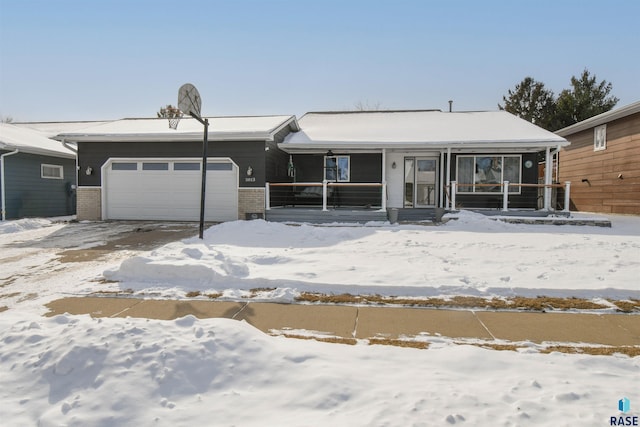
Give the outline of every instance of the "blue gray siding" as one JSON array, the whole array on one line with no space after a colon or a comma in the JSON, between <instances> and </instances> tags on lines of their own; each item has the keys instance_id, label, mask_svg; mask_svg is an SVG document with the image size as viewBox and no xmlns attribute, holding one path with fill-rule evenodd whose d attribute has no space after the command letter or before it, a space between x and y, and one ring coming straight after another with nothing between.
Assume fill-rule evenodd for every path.
<instances>
[{"instance_id":1,"label":"blue gray siding","mask_svg":"<svg viewBox=\"0 0 640 427\"><path fill-rule=\"evenodd\" d=\"M11 219L27 217L42 217L63 216L75 214L76 201L75 192L70 187L75 184L75 160L23 153L19 153L14 155L5 157L5 165L6 215L7 219ZM45 179L41 177L41 164L58 165L63 166L64 179Z\"/></svg>"}]
</instances>

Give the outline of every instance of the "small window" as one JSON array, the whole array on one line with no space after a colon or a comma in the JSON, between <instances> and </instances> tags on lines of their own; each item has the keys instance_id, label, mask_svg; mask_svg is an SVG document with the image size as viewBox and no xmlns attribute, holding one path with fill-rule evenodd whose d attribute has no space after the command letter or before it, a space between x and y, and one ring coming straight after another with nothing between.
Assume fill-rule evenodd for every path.
<instances>
[{"instance_id":1,"label":"small window","mask_svg":"<svg viewBox=\"0 0 640 427\"><path fill-rule=\"evenodd\" d=\"M168 163L157 163L153 162L155 163L143 163L143 167L142 169L146 171L165 171L169 170Z\"/></svg>"},{"instance_id":2,"label":"small window","mask_svg":"<svg viewBox=\"0 0 640 427\"><path fill-rule=\"evenodd\" d=\"M183 162L179 163L174 163L174 170L177 171L199 171L200 169L200 163L190 162Z\"/></svg>"},{"instance_id":3,"label":"small window","mask_svg":"<svg viewBox=\"0 0 640 427\"><path fill-rule=\"evenodd\" d=\"M64 177L63 170L63 166L57 165L41 164L41 178L46 179L63 179Z\"/></svg>"},{"instance_id":4,"label":"small window","mask_svg":"<svg viewBox=\"0 0 640 427\"><path fill-rule=\"evenodd\" d=\"M232 170L232 164L230 163L207 163L207 170L210 171L228 171Z\"/></svg>"},{"instance_id":5,"label":"small window","mask_svg":"<svg viewBox=\"0 0 640 427\"><path fill-rule=\"evenodd\" d=\"M594 151L600 151L606 149L606 124L594 128Z\"/></svg>"},{"instance_id":6,"label":"small window","mask_svg":"<svg viewBox=\"0 0 640 427\"><path fill-rule=\"evenodd\" d=\"M346 182L350 182L350 160L349 156L331 156L325 158L324 172L325 180L329 181Z\"/></svg>"},{"instance_id":7,"label":"small window","mask_svg":"<svg viewBox=\"0 0 640 427\"><path fill-rule=\"evenodd\" d=\"M133 162L116 162L112 163L112 170L124 170L133 171L137 170L137 163Z\"/></svg>"}]
</instances>

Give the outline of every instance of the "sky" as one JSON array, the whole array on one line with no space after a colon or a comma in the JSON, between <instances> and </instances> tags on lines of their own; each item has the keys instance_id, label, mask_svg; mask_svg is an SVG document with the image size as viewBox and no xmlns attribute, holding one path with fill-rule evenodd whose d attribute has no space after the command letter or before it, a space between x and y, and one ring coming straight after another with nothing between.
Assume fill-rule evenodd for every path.
<instances>
[{"instance_id":1,"label":"sky","mask_svg":"<svg viewBox=\"0 0 640 427\"><path fill-rule=\"evenodd\" d=\"M556 93L570 86L571 76L579 76L585 68L599 80L611 82L620 107L640 100L640 28L637 24L640 2L632 0L448 1L406 0L233 0L193 0L186 2L159 0L94 1L80 0L0 0L0 116L18 121L104 120L131 117L153 117L162 106L177 103L178 88L186 82L196 85L202 97L203 116L290 114L300 116L308 111L351 110L361 106L377 109L448 109L450 99L454 110L496 110L505 93L529 75Z\"/></svg>"}]
</instances>

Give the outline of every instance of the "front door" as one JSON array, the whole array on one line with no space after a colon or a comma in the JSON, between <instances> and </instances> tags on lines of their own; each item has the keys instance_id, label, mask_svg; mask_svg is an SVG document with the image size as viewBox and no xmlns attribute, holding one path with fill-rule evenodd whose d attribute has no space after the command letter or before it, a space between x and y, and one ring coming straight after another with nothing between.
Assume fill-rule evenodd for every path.
<instances>
[{"instance_id":1,"label":"front door","mask_svg":"<svg viewBox=\"0 0 640 427\"><path fill-rule=\"evenodd\" d=\"M436 186L438 158L416 157L405 157L404 180L404 208L418 208L435 207L437 202L437 195Z\"/></svg>"}]
</instances>

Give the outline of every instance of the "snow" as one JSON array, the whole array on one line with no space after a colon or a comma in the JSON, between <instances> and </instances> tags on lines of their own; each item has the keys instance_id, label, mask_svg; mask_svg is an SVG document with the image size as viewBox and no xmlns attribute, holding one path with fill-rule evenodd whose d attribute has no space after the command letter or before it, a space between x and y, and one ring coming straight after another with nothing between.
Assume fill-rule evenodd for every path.
<instances>
[{"instance_id":1,"label":"snow","mask_svg":"<svg viewBox=\"0 0 640 427\"><path fill-rule=\"evenodd\" d=\"M521 343L519 351L498 351L454 343L446 337L430 336L428 350L373 345L362 342L352 346L266 335L245 323L226 319L199 319L189 316L172 321L72 316L41 317L44 302L70 294L79 295L101 288L132 287L142 292L158 292L165 297L184 297L184 290L213 289L237 296L258 285L277 288L261 298L287 301L303 290L346 292L370 291L417 296L464 294L495 295L551 293L568 296L587 295L599 299L619 295L638 298L637 274L640 270L640 217L610 215L613 228L506 224L465 212L442 226L371 224L356 227L338 223L328 227L294 226L258 221L228 222L207 229L204 242L194 238L168 244L153 251L121 253L51 274L61 267L47 243L52 235L64 236L70 248L95 246L120 224L86 224L98 230L86 241L59 222L27 220L3 223L0 238L0 279L16 280L1 291L17 284L40 295L33 300L11 301L0 315L0 407L4 425L74 426L159 425L320 425L379 426L486 425L609 425L610 417L618 416L617 401L623 397L630 398L634 417L640 374L640 357L553 353L541 355L535 343ZM116 285L90 281L104 275L124 281ZM37 251L22 244L29 241L38 242Z\"/></svg>"},{"instance_id":2,"label":"snow","mask_svg":"<svg viewBox=\"0 0 640 427\"><path fill-rule=\"evenodd\" d=\"M65 147L59 142L48 138L42 133L38 131L6 123L0 123L0 149L12 151L18 149L22 152L68 158L75 158L75 153Z\"/></svg>"},{"instance_id":3,"label":"snow","mask_svg":"<svg viewBox=\"0 0 640 427\"><path fill-rule=\"evenodd\" d=\"M177 129L169 128L167 119L163 118L139 119L125 119L112 121L90 126L83 129L77 129L59 134L57 138L63 138L71 141L84 140L94 137L98 137L104 140L105 136L113 140L129 140L133 137L138 139L151 138L158 136L172 136L179 135L182 139L186 135L202 139L203 125L198 121L188 116L181 119ZM242 137L266 139L270 137L272 133L289 121L295 121L295 116L249 116L245 117L210 117L209 138L213 140L237 137Z\"/></svg>"},{"instance_id":4,"label":"snow","mask_svg":"<svg viewBox=\"0 0 640 427\"><path fill-rule=\"evenodd\" d=\"M293 290L287 294L293 298L302 291L423 297L466 295L489 297L539 296L628 299L640 297L636 279L640 268L640 228L636 219L621 217L614 228L545 225L517 225L493 220L481 214L463 211L444 226L399 225L319 227L303 224L296 227L261 220L229 222L207 229L203 242L196 238L173 243L146 254L125 260L119 267L104 272L106 279L119 281L123 289L150 290L168 297L178 297L188 291L219 291L235 297L238 290L268 287Z\"/></svg>"},{"instance_id":5,"label":"snow","mask_svg":"<svg viewBox=\"0 0 640 427\"><path fill-rule=\"evenodd\" d=\"M531 144L546 146L569 145L565 139L504 111L463 112L417 111L393 112L368 112L306 113L299 121L301 131L289 134L282 145L285 149L289 147L300 148L317 146L327 148L327 144L333 144L337 147L344 146L389 146L393 147L410 145L442 147L461 145L467 146L472 145L505 144L515 147Z\"/></svg>"}]
</instances>

